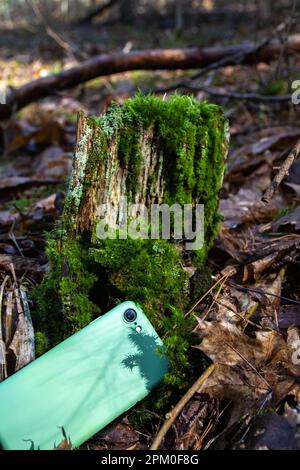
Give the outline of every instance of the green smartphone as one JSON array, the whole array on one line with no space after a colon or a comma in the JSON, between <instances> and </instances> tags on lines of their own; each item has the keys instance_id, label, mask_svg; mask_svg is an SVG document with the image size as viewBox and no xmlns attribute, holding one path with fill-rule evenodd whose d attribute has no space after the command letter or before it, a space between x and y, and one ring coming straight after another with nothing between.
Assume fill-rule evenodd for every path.
<instances>
[{"instance_id":1,"label":"green smartphone","mask_svg":"<svg viewBox=\"0 0 300 470\"><path fill-rule=\"evenodd\" d=\"M77 447L142 399L161 381L168 368L168 361L163 352L163 344L146 316L138 305L128 301L119 305L55 347L4 381L0 385L0 445L2 449L15 450L46 450L56 448L67 437L73 447Z\"/></svg>"}]
</instances>

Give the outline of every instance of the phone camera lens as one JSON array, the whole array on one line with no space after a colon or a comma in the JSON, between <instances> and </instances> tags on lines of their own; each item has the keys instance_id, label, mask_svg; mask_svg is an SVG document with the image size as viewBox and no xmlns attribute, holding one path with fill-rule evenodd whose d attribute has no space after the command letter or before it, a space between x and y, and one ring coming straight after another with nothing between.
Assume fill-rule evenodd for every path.
<instances>
[{"instance_id":1,"label":"phone camera lens","mask_svg":"<svg viewBox=\"0 0 300 470\"><path fill-rule=\"evenodd\" d=\"M134 322L136 320L137 316L137 314L135 310L133 309L127 309L124 313L124 317L127 322Z\"/></svg>"}]
</instances>

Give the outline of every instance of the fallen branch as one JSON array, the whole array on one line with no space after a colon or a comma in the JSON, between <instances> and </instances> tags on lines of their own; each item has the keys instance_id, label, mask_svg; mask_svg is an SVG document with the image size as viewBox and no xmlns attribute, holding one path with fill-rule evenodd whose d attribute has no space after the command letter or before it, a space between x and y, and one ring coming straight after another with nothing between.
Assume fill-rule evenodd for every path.
<instances>
[{"instance_id":1,"label":"fallen branch","mask_svg":"<svg viewBox=\"0 0 300 470\"><path fill-rule=\"evenodd\" d=\"M268 204L273 197L279 186L283 180L285 176L287 176L291 167L294 162L298 157L300 152L300 138L292 150L284 161L274 178L262 197L262 201Z\"/></svg>"},{"instance_id":2,"label":"fallen branch","mask_svg":"<svg viewBox=\"0 0 300 470\"><path fill-rule=\"evenodd\" d=\"M215 369L215 365L211 364L186 393L177 404L171 411L168 418L164 423L153 442L149 450L158 450L163 439L170 428L173 424L175 420L184 407L193 396L197 392L201 389L202 386L211 374Z\"/></svg>"},{"instance_id":3,"label":"fallen branch","mask_svg":"<svg viewBox=\"0 0 300 470\"><path fill-rule=\"evenodd\" d=\"M261 49L269 44L274 37L270 37L265 39L257 44L254 44L252 48L245 54L245 52L240 52L234 55L230 56L226 56L215 62L209 64L205 67L201 68L201 70L192 75L186 79L164 88L158 88L153 91L156 93L164 93L168 92L173 91L180 88L187 88L193 81L198 79L202 77L208 73L222 67L233 64L237 65L241 63L241 61L245 61L247 55L257 54ZM280 24L278 28L282 27Z\"/></svg>"},{"instance_id":4,"label":"fallen branch","mask_svg":"<svg viewBox=\"0 0 300 470\"><path fill-rule=\"evenodd\" d=\"M133 70L154 70L163 69L167 70L188 69L207 66L229 56L236 57L237 54L245 54L240 63L247 64L252 64L260 62L268 62L277 57L281 49L281 42L273 41L255 53L251 53L255 47L252 43L221 47L176 49L134 51L129 53L119 52L101 55L83 62L79 65L59 73L38 79L10 92L6 98L6 105L0 105L0 120L8 119L13 113L31 103L50 95L54 95L63 90L79 85L97 77ZM286 47L286 54L300 52L300 35L296 35L289 38ZM232 58L232 66L236 63Z\"/></svg>"}]
</instances>

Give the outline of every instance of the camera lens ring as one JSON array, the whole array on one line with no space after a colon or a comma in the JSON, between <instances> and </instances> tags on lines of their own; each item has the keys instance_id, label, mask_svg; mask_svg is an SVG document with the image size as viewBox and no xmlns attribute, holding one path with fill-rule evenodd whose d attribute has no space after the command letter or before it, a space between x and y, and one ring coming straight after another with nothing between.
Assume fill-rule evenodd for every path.
<instances>
[{"instance_id":1,"label":"camera lens ring","mask_svg":"<svg viewBox=\"0 0 300 470\"><path fill-rule=\"evenodd\" d=\"M124 313L124 318L126 322L131 323L135 321L137 317L137 314L135 310L131 308L128 308Z\"/></svg>"}]
</instances>

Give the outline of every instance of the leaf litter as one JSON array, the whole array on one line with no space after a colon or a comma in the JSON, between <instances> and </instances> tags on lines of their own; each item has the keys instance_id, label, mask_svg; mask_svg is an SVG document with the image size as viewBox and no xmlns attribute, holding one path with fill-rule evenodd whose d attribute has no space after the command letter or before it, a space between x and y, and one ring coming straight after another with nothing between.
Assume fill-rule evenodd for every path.
<instances>
[{"instance_id":1,"label":"leaf litter","mask_svg":"<svg viewBox=\"0 0 300 470\"><path fill-rule=\"evenodd\" d=\"M268 114L264 108L243 105L235 107L223 101L225 109L231 112L232 146L220 205L223 221L208 262L213 274L212 287L189 313L197 318L195 333L199 339L193 350L205 364L212 362L214 369L198 390L187 402L160 443L160 447L166 449L231 449L235 448L260 449L299 449L300 415L300 290L299 265L300 259L299 160L295 161L276 196L265 206L260 200L271 181L275 171L300 137L300 129L295 124L299 117L282 108L282 117ZM0 305L0 378L4 379L34 358L34 337L30 312L31 300L26 295L42 278L48 267L45 251L45 231L51 230L61 211L66 180L69 176L76 131L74 116L80 107L95 113L113 99L130 94L135 88L134 79L127 73L124 93L121 80L113 89L114 79L87 92L87 97L81 99L76 91L68 95L45 100L11 121L1 138L3 153L0 172ZM102 449L136 449L149 447L165 416L159 416L155 425L144 435L134 428L125 417L117 420L87 443L84 448ZM247 75L247 70L238 70L234 78L229 69L219 71L224 85ZM257 130L256 121L265 112L263 125ZM67 436L58 448L70 448ZM192 280L197 274L191 265L188 272ZM269 65L263 73L273 73ZM163 73L159 72L159 80L164 83ZM175 77L167 72L167 81Z\"/></svg>"}]
</instances>

